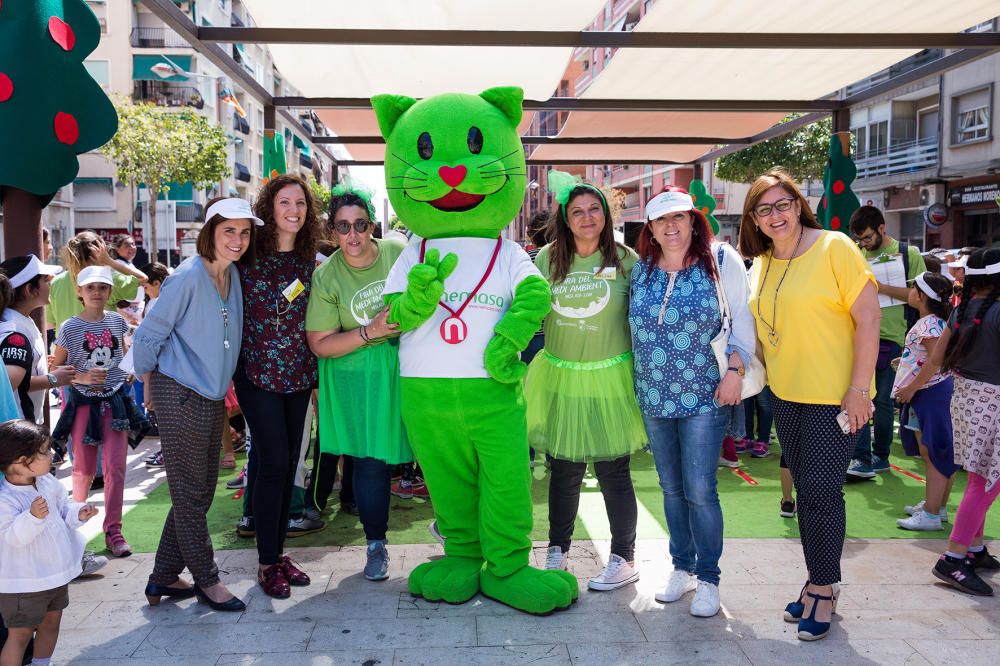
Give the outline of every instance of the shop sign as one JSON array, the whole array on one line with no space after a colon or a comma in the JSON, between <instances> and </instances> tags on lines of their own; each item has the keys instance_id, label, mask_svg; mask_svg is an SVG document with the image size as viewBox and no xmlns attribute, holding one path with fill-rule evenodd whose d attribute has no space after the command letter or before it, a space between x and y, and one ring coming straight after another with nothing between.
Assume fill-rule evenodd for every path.
<instances>
[{"instance_id":1,"label":"shop sign","mask_svg":"<svg viewBox=\"0 0 1000 666\"><path fill-rule=\"evenodd\" d=\"M986 205L993 204L1000 195L1000 182L965 186L951 188L950 193L951 206L965 206Z\"/></svg>"}]
</instances>

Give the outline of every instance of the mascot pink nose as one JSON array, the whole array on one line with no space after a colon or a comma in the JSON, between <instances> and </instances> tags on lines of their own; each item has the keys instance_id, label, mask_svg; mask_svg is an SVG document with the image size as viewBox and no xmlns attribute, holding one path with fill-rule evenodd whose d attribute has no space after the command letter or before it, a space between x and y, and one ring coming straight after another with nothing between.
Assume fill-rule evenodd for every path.
<instances>
[{"instance_id":1,"label":"mascot pink nose","mask_svg":"<svg viewBox=\"0 0 1000 666\"><path fill-rule=\"evenodd\" d=\"M456 187L463 181L467 174L467 168L463 164L456 167L442 166L439 169L439 175L444 182L451 187Z\"/></svg>"}]
</instances>

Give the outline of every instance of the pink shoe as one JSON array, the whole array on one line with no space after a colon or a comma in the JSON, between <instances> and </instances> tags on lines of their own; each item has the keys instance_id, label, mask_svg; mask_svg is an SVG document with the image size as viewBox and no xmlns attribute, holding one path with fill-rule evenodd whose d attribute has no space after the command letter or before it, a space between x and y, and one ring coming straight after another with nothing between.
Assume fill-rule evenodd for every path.
<instances>
[{"instance_id":1,"label":"pink shoe","mask_svg":"<svg viewBox=\"0 0 1000 666\"><path fill-rule=\"evenodd\" d=\"M753 442L753 446L750 455L754 458L766 458L769 454L769 444L763 441Z\"/></svg>"},{"instance_id":2,"label":"pink shoe","mask_svg":"<svg viewBox=\"0 0 1000 666\"><path fill-rule=\"evenodd\" d=\"M745 437L735 442L735 450L737 454L741 454L750 452L753 448L754 444L753 440Z\"/></svg>"},{"instance_id":3,"label":"pink shoe","mask_svg":"<svg viewBox=\"0 0 1000 666\"><path fill-rule=\"evenodd\" d=\"M121 533L114 533L106 536L106 546L113 556L121 558L130 556L132 552L130 544L125 539Z\"/></svg>"},{"instance_id":4,"label":"pink shoe","mask_svg":"<svg viewBox=\"0 0 1000 666\"><path fill-rule=\"evenodd\" d=\"M724 437L722 444L722 451L718 462L719 466L724 466L732 468L740 467L740 463L736 451L736 445L735 440L728 435Z\"/></svg>"}]
</instances>

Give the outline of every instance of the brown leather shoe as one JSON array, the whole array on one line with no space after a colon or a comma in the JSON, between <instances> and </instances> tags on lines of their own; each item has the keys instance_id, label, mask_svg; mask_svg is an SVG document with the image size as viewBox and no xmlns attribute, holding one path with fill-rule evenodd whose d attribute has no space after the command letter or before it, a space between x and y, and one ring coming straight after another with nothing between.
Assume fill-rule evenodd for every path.
<instances>
[{"instance_id":1,"label":"brown leather shoe","mask_svg":"<svg viewBox=\"0 0 1000 666\"><path fill-rule=\"evenodd\" d=\"M268 596L281 599L290 597L290 587L289 582L285 575L283 566L279 563L266 567L263 571L258 571L258 581L261 587Z\"/></svg>"},{"instance_id":2,"label":"brown leather shoe","mask_svg":"<svg viewBox=\"0 0 1000 666\"><path fill-rule=\"evenodd\" d=\"M306 586L310 584L311 580L307 574L294 565L294 564L288 555L281 555L278 560L278 566L283 567L283 572L289 584L293 586Z\"/></svg>"}]
</instances>

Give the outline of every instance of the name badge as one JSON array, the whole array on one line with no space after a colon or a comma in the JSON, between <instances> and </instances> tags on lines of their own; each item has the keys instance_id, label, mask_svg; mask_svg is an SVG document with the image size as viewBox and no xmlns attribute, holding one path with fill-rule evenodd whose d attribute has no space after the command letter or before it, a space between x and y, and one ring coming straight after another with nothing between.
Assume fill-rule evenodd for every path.
<instances>
[{"instance_id":1,"label":"name badge","mask_svg":"<svg viewBox=\"0 0 1000 666\"><path fill-rule=\"evenodd\" d=\"M305 287L297 277L292 283L291 283L281 292L287 300L291 303L304 291Z\"/></svg>"},{"instance_id":2,"label":"name badge","mask_svg":"<svg viewBox=\"0 0 1000 666\"><path fill-rule=\"evenodd\" d=\"M617 269L613 266L610 267L594 268L594 275L595 279L610 280L615 280L617 276Z\"/></svg>"}]
</instances>

